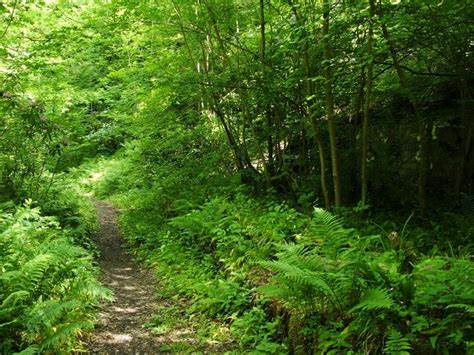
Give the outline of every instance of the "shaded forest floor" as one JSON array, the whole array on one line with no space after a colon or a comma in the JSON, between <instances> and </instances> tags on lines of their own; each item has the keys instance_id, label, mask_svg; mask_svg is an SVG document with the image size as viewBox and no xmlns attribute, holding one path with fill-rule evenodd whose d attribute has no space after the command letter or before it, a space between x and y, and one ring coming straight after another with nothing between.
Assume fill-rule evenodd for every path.
<instances>
[{"instance_id":1,"label":"shaded forest floor","mask_svg":"<svg viewBox=\"0 0 474 355\"><path fill-rule=\"evenodd\" d=\"M104 303L100 312L98 325L89 342L88 346L90 353L111 354L154 354L174 350L194 351L199 350L209 351L218 350L213 348L202 349L192 327L184 318L184 309L182 309L183 319L175 319L175 327L157 332L157 328L147 327L148 323L156 322L156 317L161 315L166 318L167 309L171 309L174 317L177 309L185 306L176 304L176 300L158 299L156 292L158 285L152 270L137 264L125 250L118 226L116 209L107 202L97 201L95 205L97 210L100 229L96 239L96 244L99 250L98 262L101 269L101 282L113 292L114 298L113 303Z\"/></svg>"}]
</instances>

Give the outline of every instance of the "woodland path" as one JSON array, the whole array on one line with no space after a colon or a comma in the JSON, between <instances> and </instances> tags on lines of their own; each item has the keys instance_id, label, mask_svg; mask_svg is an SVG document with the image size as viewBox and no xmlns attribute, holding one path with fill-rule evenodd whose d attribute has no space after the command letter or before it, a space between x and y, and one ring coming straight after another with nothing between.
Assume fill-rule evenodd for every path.
<instances>
[{"instance_id":1,"label":"woodland path","mask_svg":"<svg viewBox=\"0 0 474 355\"><path fill-rule=\"evenodd\" d=\"M160 347L163 343L163 339L154 335L143 326L153 315L157 305L157 301L154 290L156 282L152 270L141 267L133 261L129 254L123 249L123 244L118 227L116 210L111 204L97 200L95 204L97 210L100 230L96 239L96 243L100 253L98 260L99 265L102 271L101 282L113 292L115 300L111 303L104 304L99 315L99 322L89 342L89 352L97 354L153 354L160 353Z\"/></svg>"}]
</instances>

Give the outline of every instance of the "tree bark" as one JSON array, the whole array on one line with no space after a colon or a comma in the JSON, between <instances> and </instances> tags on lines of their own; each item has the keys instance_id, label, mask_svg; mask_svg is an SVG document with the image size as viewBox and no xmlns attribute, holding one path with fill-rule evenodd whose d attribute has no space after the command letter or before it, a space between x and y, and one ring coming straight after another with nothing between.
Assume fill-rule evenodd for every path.
<instances>
[{"instance_id":1,"label":"tree bark","mask_svg":"<svg viewBox=\"0 0 474 355\"><path fill-rule=\"evenodd\" d=\"M370 108L373 77L373 30L374 4L374 0L369 0L370 9L369 11L368 28L367 49L367 53L369 57L369 61L367 69L366 86L363 109L362 139L361 166L361 202L364 206L367 201L368 180L367 167L367 159L369 143L369 134Z\"/></svg>"},{"instance_id":2,"label":"tree bark","mask_svg":"<svg viewBox=\"0 0 474 355\"><path fill-rule=\"evenodd\" d=\"M462 185L466 175L466 168L468 164L473 144L472 145L473 127L471 120L469 119L469 115L466 103L467 100L471 101L471 96L467 85L463 77L458 79L460 84L459 83L459 88L461 101L462 123L465 133L463 139L463 150L461 164L460 164L456 175L455 188L455 195L458 196L460 195Z\"/></svg>"},{"instance_id":3,"label":"tree bark","mask_svg":"<svg viewBox=\"0 0 474 355\"><path fill-rule=\"evenodd\" d=\"M321 189L323 196L326 210L330 208L330 200L326 178L326 172L325 152L314 115L311 103L309 103L308 110L308 115L310 119L311 126L313 133L313 137L318 149L319 154L320 172ZM303 62L306 78L306 91L308 96L314 95L314 86L311 80L312 72L309 60L308 39L305 37L303 40ZM300 16L296 7L291 3L293 12L300 26L303 26ZM305 32L303 36L307 36Z\"/></svg>"},{"instance_id":4,"label":"tree bark","mask_svg":"<svg viewBox=\"0 0 474 355\"><path fill-rule=\"evenodd\" d=\"M260 32L260 59L262 70L263 84L266 85L266 42L266 25L264 0L259 0L259 10ZM269 176L274 174L274 150L273 152L274 144L272 134L272 129L274 125L272 117L272 110L269 104L265 104L265 109L267 136L267 140L268 164L266 164L268 171Z\"/></svg>"},{"instance_id":5,"label":"tree bark","mask_svg":"<svg viewBox=\"0 0 474 355\"><path fill-rule=\"evenodd\" d=\"M324 147L322 143L321 139L318 133L315 120L312 117L312 122L314 133L314 137L318 147L321 175L320 173L321 183L321 187L325 203L325 208L328 209L330 208L330 202L328 190L327 186L326 175L325 173L326 167L324 151Z\"/></svg>"},{"instance_id":6,"label":"tree bark","mask_svg":"<svg viewBox=\"0 0 474 355\"><path fill-rule=\"evenodd\" d=\"M330 15L331 0L324 0L323 19L323 56L325 63L324 73L325 83L325 102L327 119L329 135L331 156L332 172L335 203L336 207L341 206L342 198L341 194L339 168L339 163L337 147L337 141L336 128L334 116L334 100L332 88L332 71L330 61L332 60L329 41Z\"/></svg>"}]
</instances>

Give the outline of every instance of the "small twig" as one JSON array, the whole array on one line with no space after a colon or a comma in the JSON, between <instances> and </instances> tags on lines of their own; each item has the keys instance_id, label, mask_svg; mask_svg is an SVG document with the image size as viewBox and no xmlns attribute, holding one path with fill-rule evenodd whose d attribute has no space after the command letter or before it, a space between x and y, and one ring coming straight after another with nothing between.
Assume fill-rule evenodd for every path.
<instances>
[{"instance_id":1,"label":"small twig","mask_svg":"<svg viewBox=\"0 0 474 355\"><path fill-rule=\"evenodd\" d=\"M7 25L5 29L0 37L0 39L4 39L3 38L6 34L13 21L14 15L15 15L16 7L18 3L18 0L16 0L14 3Z\"/></svg>"}]
</instances>

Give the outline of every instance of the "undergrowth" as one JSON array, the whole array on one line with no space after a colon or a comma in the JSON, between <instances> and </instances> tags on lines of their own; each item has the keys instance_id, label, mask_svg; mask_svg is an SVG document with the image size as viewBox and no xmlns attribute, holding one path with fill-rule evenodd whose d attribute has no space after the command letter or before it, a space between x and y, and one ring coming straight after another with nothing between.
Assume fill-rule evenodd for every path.
<instances>
[{"instance_id":1,"label":"undergrowth","mask_svg":"<svg viewBox=\"0 0 474 355\"><path fill-rule=\"evenodd\" d=\"M85 168L84 187L92 190L97 195L110 198L122 209L121 226L127 241L139 257L155 267L162 286L161 294L184 302L189 319L199 319L201 340L227 343L229 352L282 353L376 353L401 354L413 352L466 353L473 350L474 269L469 257L433 249L424 255L407 236L407 224L386 234L362 235L358 230L347 228L341 218L317 208L310 216L274 199L259 199L230 175L202 174L206 161L190 161L188 168L177 160L161 157L160 145L152 147L143 141L131 144L111 160L103 160ZM159 316L149 327L160 329L172 326L171 321L165 325ZM163 158L159 167L148 163L149 156Z\"/></svg>"},{"instance_id":2,"label":"undergrowth","mask_svg":"<svg viewBox=\"0 0 474 355\"><path fill-rule=\"evenodd\" d=\"M6 203L0 210L0 335L0 353L8 353L19 351L26 353L56 353L78 351L82 349L80 339L84 332L92 329L94 324L94 309L100 299L110 297L108 291L101 286L96 279L96 271L92 264L91 254L74 242L84 242L84 232L75 230L72 226L61 228L60 219L56 217L41 215L39 207L31 207L32 203L29 199L23 206L14 206Z\"/></svg>"}]
</instances>

